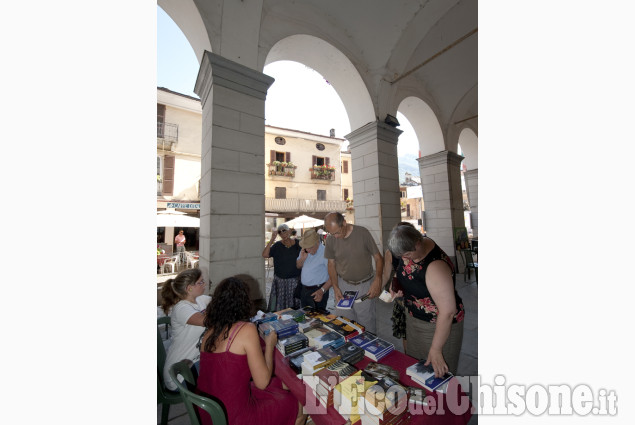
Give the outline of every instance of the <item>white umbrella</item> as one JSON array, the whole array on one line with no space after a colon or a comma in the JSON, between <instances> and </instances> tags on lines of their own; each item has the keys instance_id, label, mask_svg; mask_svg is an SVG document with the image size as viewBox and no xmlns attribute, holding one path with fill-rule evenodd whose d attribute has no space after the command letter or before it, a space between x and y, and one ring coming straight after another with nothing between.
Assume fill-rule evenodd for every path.
<instances>
[{"instance_id":1,"label":"white umbrella","mask_svg":"<svg viewBox=\"0 0 635 425\"><path fill-rule=\"evenodd\" d=\"M157 213L156 219L157 221L157 227L200 227L200 219L196 217L189 216L184 213L175 211L166 212L162 211Z\"/></svg>"},{"instance_id":2,"label":"white umbrella","mask_svg":"<svg viewBox=\"0 0 635 425\"><path fill-rule=\"evenodd\" d=\"M311 217L304 215L295 218L291 220L284 223L290 228L308 228L320 226L324 224L324 221Z\"/></svg>"}]
</instances>

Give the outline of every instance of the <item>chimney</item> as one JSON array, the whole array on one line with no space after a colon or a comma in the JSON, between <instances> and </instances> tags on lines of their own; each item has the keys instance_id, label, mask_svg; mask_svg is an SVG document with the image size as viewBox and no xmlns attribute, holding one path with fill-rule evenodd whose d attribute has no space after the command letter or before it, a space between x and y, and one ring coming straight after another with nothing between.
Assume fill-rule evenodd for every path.
<instances>
[{"instance_id":1,"label":"chimney","mask_svg":"<svg viewBox=\"0 0 635 425\"><path fill-rule=\"evenodd\" d=\"M330 136L331 138L335 138L335 129L333 128L331 129L330 130Z\"/></svg>"}]
</instances>

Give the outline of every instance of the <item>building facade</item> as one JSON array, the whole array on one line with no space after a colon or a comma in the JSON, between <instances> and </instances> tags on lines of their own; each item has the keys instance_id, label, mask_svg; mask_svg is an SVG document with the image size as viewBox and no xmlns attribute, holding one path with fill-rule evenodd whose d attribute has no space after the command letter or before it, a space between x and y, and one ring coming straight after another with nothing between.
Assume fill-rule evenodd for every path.
<instances>
[{"instance_id":1,"label":"building facade","mask_svg":"<svg viewBox=\"0 0 635 425\"><path fill-rule=\"evenodd\" d=\"M265 162L262 167L265 178L265 206L266 216L265 235L274 227L285 221L304 214L321 220L329 211L343 212L348 222L354 223L352 175L350 152L340 152L345 139L270 126L265 127ZM157 210L175 210L200 218L201 143L202 111L200 100L165 88L157 88ZM198 249L199 228L185 228L187 248ZM157 228L157 242L164 242L171 245L175 235L174 228Z\"/></svg>"},{"instance_id":2,"label":"building facade","mask_svg":"<svg viewBox=\"0 0 635 425\"><path fill-rule=\"evenodd\" d=\"M193 97L184 95L164 88L157 88L157 211L166 210L176 210L195 217L200 217L201 135L202 130L201 121L202 110L200 100ZM186 248L190 250L198 249L199 228L183 228L186 238ZM174 227L157 228L157 241L172 245L174 237Z\"/></svg>"}]
</instances>

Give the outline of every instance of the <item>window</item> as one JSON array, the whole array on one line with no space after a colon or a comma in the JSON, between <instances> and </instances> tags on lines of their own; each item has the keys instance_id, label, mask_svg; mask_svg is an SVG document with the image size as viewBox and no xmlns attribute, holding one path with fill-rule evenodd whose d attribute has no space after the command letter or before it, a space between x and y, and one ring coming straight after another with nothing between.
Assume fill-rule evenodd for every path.
<instances>
[{"instance_id":1,"label":"window","mask_svg":"<svg viewBox=\"0 0 635 425\"><path fill-rule=\"evenodd\" d=\"M320 151L321 151L325 150L325 146L321 143L317 143L316 145L316 149Z\"/></svg>"},{"instance_id":2,"label":"window","mask_svg":"<svg viewBox=\"0 0 635 425\"><path fill-rule=\"evenodd\" d=\"M283 152L272 150L270 150L270 163L273 163L274 161L285 162L291 162L290 153L291 152Z\"/></svg>"},{"instance_id":3,"label":"window","mask_svg":"<svg viewBox=\"0 0 635 425\"><path fill-rule=\"evenodd\" d=\"M286 187L276 187L275 190L275 199L286 199Z\"/></svg>"},{"instance_id":4,"label":"window","mask_svg":"<svg viewBox=\"0 0 635 425\"><path fill-rule=\"evenodd\" d=\"M346 200L348 199L349 195L349 190L347 189L343 189L343 199Z\"/></svg>"},{"instance_id":5,"label":"window","mask_svg":"<svg viewBox=\"0 0 635 425\"><path fill-rule=\"evenodd\" d=\"M321 166L326 165L330 165L330 158L328 157L320 157L313 155L312 158L312 165L317 165Z\"/></svg>"},{"instance_id":6,"label":"window","mask_svg":"<svg viewBox=\"0 0 635 425\"><path fill-rule=\"evenodd\" d=\"M406 211L406 216L410 217L411 216L410 209L410 204L407 204L406 207L407 213Z\"/></svg>"},{"instance_id":7,"label":"window","mask_svg":"<svg viewBox=\"0 0 635 425\"><path fill-rule=\"evenodd\" d=\"M406 198L407 196L407 195L406 191L401 191L401 198Z\"/></svg>"},{"instance_id":8,"label":"window","mask_svg":"<svg viewBox=\"0 0 635 425\"><path fill-rule=\"evenodd\" d=\"M326 199L326 190L317 190L317 200L325 201Z\"/></svg>"},{"instance_id":9,"label":"window","mask_svg":"<svg viewBox=\"0 0 635 425\"><path fill-rule=\"evenodd\" d=\"M342 163L342 173L347 174L348 172L348 161L346 160L345 159Z\"/></svg>"},{"instance_id":10,"label":"window","mask_svg":"<svg viewBox=\"0 0 635 425\"><path fill-rule=\"evenodd\" d=\"M283 145L286 144L286 140L282 137L275 137L275 143L279 145Z\"/></svg>"}]
</instances>

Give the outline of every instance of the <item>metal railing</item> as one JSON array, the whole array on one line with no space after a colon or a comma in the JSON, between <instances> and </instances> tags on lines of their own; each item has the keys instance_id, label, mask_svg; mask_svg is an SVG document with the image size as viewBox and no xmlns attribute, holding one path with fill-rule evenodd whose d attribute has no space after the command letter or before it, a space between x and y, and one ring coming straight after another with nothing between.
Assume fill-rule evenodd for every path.
<instances>
[{"instance_id":1,"label":"metal railing","mask_svg":"<svg viewBox=\"0 0 635 425\"><path fill-rule=\"evenodd\" d=\"M343 212L346 210L347 202L342 200L327 200L291 199L285 199L265 198L265 207L266 211L275 212L298 212L305 213L328 212L334 211Z\"/></svg>"},{"instance_id":2,"label":"metal railing","mask_svg":"<svg viewBox=\"0 0 635 425\"><path fill-rule=\"evenodd\" d=\"M165 122L157 122L157 138L160 139L171 142L178 142L178 124L169 123Z\"/></svg>"}]
</instances>

